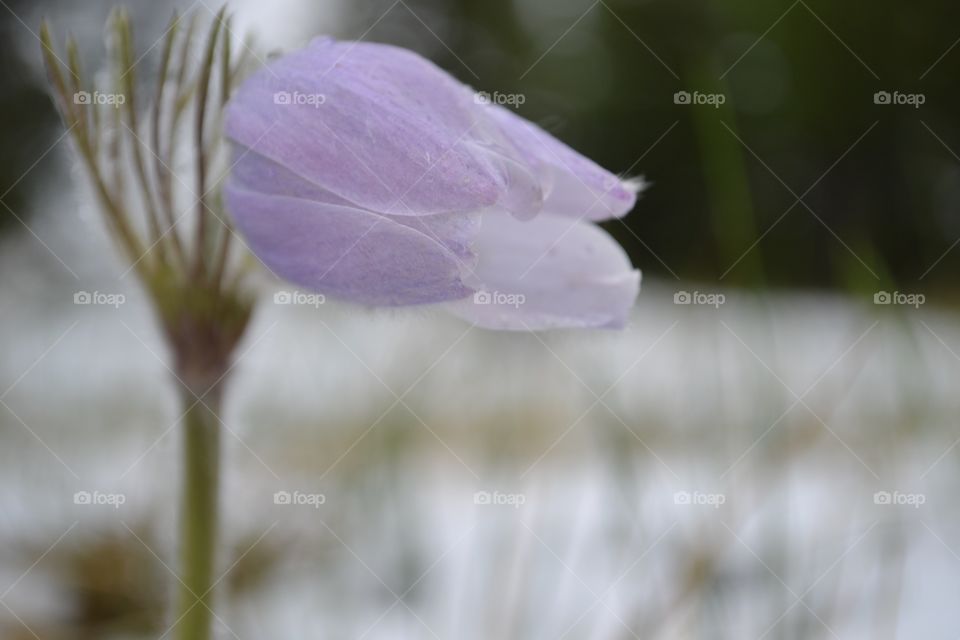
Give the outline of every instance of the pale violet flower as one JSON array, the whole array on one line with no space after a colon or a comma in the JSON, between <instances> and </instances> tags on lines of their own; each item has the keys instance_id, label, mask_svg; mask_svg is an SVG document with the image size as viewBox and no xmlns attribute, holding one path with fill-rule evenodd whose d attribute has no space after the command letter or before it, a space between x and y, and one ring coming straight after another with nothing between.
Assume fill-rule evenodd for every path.
<instances>
[{"instance_id":1,"label":"pale violet flower","mask_svg":"<svg viewBox=\"0 0 960 640\"><path fill-rule=\"evenodd\" d=\"M360 304L391 306L443 303L452 312L483 327L509 329L624 326L638 291L640 278L623 249L594 222L625 215L635 204L637 190L508 109L483 99L429 61L412 52L388 45L318 39L303 49L277 59L251 76L238 90L226 110L226 134L236 148L235 163L225 193L227 206L252 250L276 274L304 288Z\"/></svg>"}]
</instances>

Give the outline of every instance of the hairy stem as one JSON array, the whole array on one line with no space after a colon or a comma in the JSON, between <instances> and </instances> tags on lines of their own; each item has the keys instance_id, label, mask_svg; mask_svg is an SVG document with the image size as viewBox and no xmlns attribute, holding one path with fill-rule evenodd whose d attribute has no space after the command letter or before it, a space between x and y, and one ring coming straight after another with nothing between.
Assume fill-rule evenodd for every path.
<instances>
[{"instance_id":1,"label":"hairy stem","mask_svg":"<svg viewBox=\"0 0 960 640\"><path fill-rule=\"evenodd\" d=\"M181 581L178 608L176 613L178 638L182 640L209 640L211 636L212 610L217 526L220 444L220 428L216 412L220 407L220 392L215 390L200 401L191 393L185 392L182 399L185 404L183 474L181 526Z\"/></svg>"},{"instance_id":2,"label":"hairy stem","mask_svg":"<svg viewBox=\"0 0 960 640\"><path fill-rule=\"evenodd\" d=\"M161 122L164 111L164 97L169 73L172 54L179 28L180 16L175 12L165 37L152 114L151 136L154 155L154 169L160 207L165 216L165 222L173 251L180 265L186 265L186 255L176 227L177 219L174 214L174 205L170 178L167 174L172 171L164 160L165 155L161 146ZM172 122L169 132L170 140L167 147L172 147L172 140L177 133ZM171 163L171 154L166 156Z\"/></svg>"},{"instance_id":3,"label":"hairy stem","mask_svg":"<svg viewBox=\"0 0 960 640\"><path fill-rule=\"evenodd\" d=\"M196 188L198 201L196 239L196 250L194 272L195 277L202 277L206 270L205 261L207 251L206 224L209 210L206 180L207 168L207 151L204 131L208 96L217 43L224 17L225 7L215 16L211 29L203 62L198 77L195 127L196 175Z\"/></svg>"},{"instance_id":4,"label":"hairy stem","mask_svg":"<svg viewBox=\"0 0 960 640\"><path fill-rule=\"evenodd\" d=\"M119 10L117 14L116 27L119 43L119 60L121 64L119 80L119 86L126 98L124 104L127 120L124 126L130 137L130 146L134 162L135 174L139 182L147 212L147 218L150 231L150 249L155 249L160 264L166 263L166 244L162 241L163 235L153 189L147 175L146 165L141 147L146 145L140 136L135 76L136 61L134 55L132 29L129 16L125 10Z\"/></svg>"}]
</instances>

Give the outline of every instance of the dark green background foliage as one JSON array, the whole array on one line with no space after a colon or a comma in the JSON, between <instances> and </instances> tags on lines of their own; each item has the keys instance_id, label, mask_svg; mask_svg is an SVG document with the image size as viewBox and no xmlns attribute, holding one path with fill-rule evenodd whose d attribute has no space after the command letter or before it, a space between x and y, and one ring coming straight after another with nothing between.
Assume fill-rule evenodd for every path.
<instances>
[{"instance_id":1,"label":"dark green background foliage","mask_svg":"<svg viewBox=\"0 0 960 640\"><path fill-rule=\"evenodd\" d=\"M608 225L646 275L739 285L818 287L872 290L888 285L949 294L960 263L960 248L947 252L960 236L960 94L957 75L960 58L960 4L939 0L917 3L816 0L763 2L750 1L504 0L411 0L398 4L388 1L346 3L346 19L333 30L336 37L357 38L389 8L390 12L364 37L414 47L481 91L524 94L521 113L612 170L641 173L653 184L626 223ZM0 81L4 146L0 186L4 191L60 136L50 109L37 96L43 79L22 64L29 42L17 37L25 52L4 48ZM24 199L32 190L46 187L44 171L33 171L3 199L14 211L29 211ZM144 43L157 37L170 6L143 3L139 32ZM728 101L720 108L673 104L675 91L723 92ZM923 94L922 107L874 104L875 91ZM9 12L2 11L3 33L24 31ZM303 37L329 29L318 8L316 27L302 26ZM105 17L109 2L89 2L91 20ZM35 15L39 7L22 5L11 5L19 15ZM3 208L8 234L19 226ZM94 41L87 50L93 63L100 44Z\"/></svg>"}]
</instances>

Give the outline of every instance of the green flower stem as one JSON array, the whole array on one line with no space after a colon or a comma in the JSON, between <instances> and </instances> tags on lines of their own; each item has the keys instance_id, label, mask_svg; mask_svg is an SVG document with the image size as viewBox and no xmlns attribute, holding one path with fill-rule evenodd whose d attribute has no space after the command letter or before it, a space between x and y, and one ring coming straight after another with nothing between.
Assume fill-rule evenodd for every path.
<instances>
[{"instance_id":1,"label":"green flower stem","mask_svg":"<svg viewBox=\"0 0 960 640\"><path fill-rule=\"evenodd\" d=\"M218 507L220 428L215 411L219 411L219 390L215 390L200 403L191 393L185 393L183 400L187 409L184 421L184 462L181 526L181 582L176 621L177 637L181 640L209 640L211 633L215 557L218 523Z\"/></svg>"},{"instance_id":2,"label":"green flower stem","mask_svg":"<svg viewBox=\"0 0 960 640\"><path fill-rule=\"evenodd\" d=\"M254 304L242 294L239 283L244 273L229 265L229 230L225 231L218 254L207 240L205 220L209 214L223 220L211 207L222 210L217 186L207 190L207 161L221 142L219 121L206 114L213 67L218 64L223 82L212 113L221 112L246 58L240 56L232 67L225 7L212 22L203 60L197 69L190 55L198 20L195 12L184 37L177 44L179 17L175 14L165 38L150 122L154 180L149 179L138 117L141 101L135 99L137 84L131 71L136 65L131 24L126 11L118 10L110 21L116 43L111 54L118 77L110 91L124 95L126 109L112 109L110 132L98 113L98 105L78 102L80 92L95 91L95 85L84 82L77 43L68 39L66 65L54 51L49 26L42 22L39 36L56 103L88 171L110 227L151 298L175 361L176 378L185 388L183 395L184 448L179 575L181 580L174 616L176 635L180 640L210 640L212 628L217 543L220 428L219 414L226 375L235 350L246 330ZM179 122L192 104L196 110L195 141L198 202L196 239L191 247L182 242L176 230L160 234L161 214L172 228L175 197L172 167ZM146 238L137 229L129 212L146 203L150 233ZM139 199L133 199L123 180L132 157ZM175 78L172 95L165 101L167 78ZM207 253L216 261L208 264Z\"/></svg>"}]
</instances>

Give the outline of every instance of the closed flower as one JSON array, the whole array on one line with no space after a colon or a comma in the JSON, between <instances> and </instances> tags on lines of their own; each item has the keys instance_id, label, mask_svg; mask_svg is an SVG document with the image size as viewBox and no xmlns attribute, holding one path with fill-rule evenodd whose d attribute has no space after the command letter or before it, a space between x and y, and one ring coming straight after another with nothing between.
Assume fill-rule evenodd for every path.
<instances>
[{"instance_id":1,"label":"closed flower","mask_svg":"<svg viewBox=\"0 0 960 640\"><path fill-rule=\"evenodd\" d=\"M273 272L299 286L351 302L382 306L444 304L453 312L484 327L510 329L623 326L636 297L640 277L621 248L595 222L625 215L635 204L636 190L508 109L477 97L470 89L415 53L392 46L321 39L260 69L241 86L228 106L225 132L235 147L235 164L225 192L227 206L250 247Z\"/></svg>"}]
</instances>

